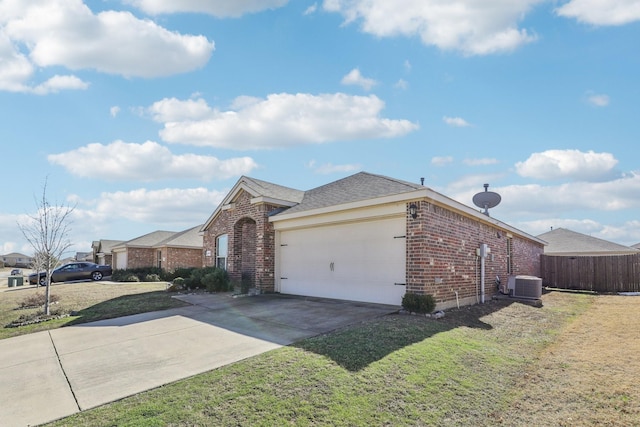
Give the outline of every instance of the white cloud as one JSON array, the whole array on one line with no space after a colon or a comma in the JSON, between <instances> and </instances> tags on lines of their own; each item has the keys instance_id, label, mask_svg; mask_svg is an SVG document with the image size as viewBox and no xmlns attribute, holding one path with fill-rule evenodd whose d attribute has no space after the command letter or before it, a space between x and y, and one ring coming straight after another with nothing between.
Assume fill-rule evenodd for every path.
<instances>
[{"instance_id":1,"label":"white cloud","mask_svg":"<svg viewBox=\"0 0 640 427\"><path fill-rule=\"evenodd\" d=\"M309 15L314 14L317 10L317 3L314 3L308 7L303 13L303 15Z\"/></svg>"},{"instance_id":2,"label":"white cloud","mask_svg":"<svg viewBox=\"0 0 640 427\"><path fill-rule=\"evenodd\" d=\"M127 76L153 77L170 75L190 71L204 66L209 59L215 45L203 36L183 35L166 29L149 20L138 19L129 12L106 11L95 14L80 0L4 0L0 6L0 89L13 91L32 92L41 94L55 92L62 89L83 89L88 85L75 76L57 76L38 86L31 83L36 68L61 66L72 70L93 69L102 72Z\"/></svg>"},{"instance_id":3,"label":"white cloud","mask_svg":"<svg viewBox=\"0 0 640 427\"><path fill-rule=\"evenodd\" d=\"M115 117L114 118L118 115L120 111L120 107L118 106L112 106L110 109L110 113L111 117Z\"/></svg>"},{"instance_id":4,"label":"white cloud","mask_svg":"<svg viewBox=\"0 0 640 427\"><path fill-rule=\"evenodd\" d=\"M571 0L555 10L557 14L569 18L574 18L581 22L598 26L622 25L637 21L640 21L640 0L618 0L614 1L608 0Z\"/></svg>"},{"instance_id":5,"label":"white cloud","mask_svg":"<svg viewBox=\"0 0 640 427\"><path fill-rule=\"evenodd\" d=\"M244 0L222 1L182 0L178 1L174 0L125 0L125 2L134 6L147 13L155 15L160 14L185 13L203 13L212 15L218 17L238 17L248 13L254 13L266 10L279 8L287 4L289 0Z\"/></svg>"},{"instance_id":6,"label":"white cloud","mask_svg":"<svg viewBox=\"0 0 640 427\"><path fill-rule=\"evenodd\" d=\"M431 159L431 164L435 166L444 166L453 162L453 160L454 160L452 156L447 156L439 157L441 156L436 156Z\"/></svg>"},{"instance_id":7,"label":"white cloud","mask_svg":"<svg viewBox=\"0 0 640 427\"><path fill-rule=\"evenodd\" d=\"M165 98L152 104L148 109L151 114L154 121L162 123L179 121L200 120L205 118L211 115L212 111L204 99L188 100L179 100L175 98Z\"/></svg>"},{"instance_id":8,"label":"white cloud","mask_svg":"<svg viewBox=\"0 0 640 427\"><path fill-rule=\"evenodd\" d=\"M385 103L375 96L352 96L340 93L315 95L301 93L295 94L280 93L268 95L266 99L242 97L234 102L236 109L227 111L210 110L197 100L197 107L180 118L174 107L165 109L153 107L155 111L164 111L155 118L165 123L160 133L161 138L167 142L241 150L275 148L329 142L333 141L399 137L418 129L418 125L406 120L395 120L379 117ZM172 100L163 105L177 106L181 101Z\"/></svg>"},{"instance_id":9,"label":"white cloud","mask_svg":"<svg viewBox=\"0 0 640 427\"><path fill-rule=\"evenodd\" d=\"M498 164L499 163L498 159L492 158L480 158L476 159L464 159L463 162L465 165L472 166L482 166Z\"/></svg>"},{"instance_id":10,"label":"white cloud","mask_svg":"<svg viewBox=\"0 0 640 427\"><path fill-rule=\"evenodd\" d=\"M454 127L466 127L470 126L470 125L467 121L462 118L458 117L449 117L445 116L444 115L443 120L447 125Z\"/></svg>"},{"instance_id":11,"label":"white cloud","mask_svg":"<svg viewBox=\"0 0 640 427\"><path fill-rule=\"evenodd\" d=\"M15 92L23 92L31 90L25 83L34 74L34 67L26 56L21 53L4 31L0 27L0 90Z\"/></svg>"},{"instance_id":12,"label":"white cloud","mask_svg":"<svg viewBox=\"0 0 640 427\"><path fill-rule=\"evenodd\" d=\"M534 212L538 215L546 213L556 215L563 212L577 212L582 210L603 211L618 211L626 209L640 209L640 175L632 174L618 179L605 182L595 183L578 182L561 184L556 186L526 185L516 185L500 189L506 209L511 209L515 212Z\"/></svg>"},{"instance_id":13,"label":"white cloud","mask_svg":"<svg viewBox=\"0 0 640 427\"><path fill-rule=\"evenodd\" d=\"M366 78L363 76L358 68L354 68L346 75L342 78L341 83L344 85L356 85L361 87L367 91L371 90L373 86L377 84L376 80L370 78Z\"/></svg>"},{"instance_id":14,"label":"white cloud","mask_svg":"<svg viewBox=\"0 0 640 427\"><path fill-rule=\"evenodd\" d=\"M548 150L540 153L533 153L526 161L516 163L515 167L518 174L524 177L539 179L568 179L588 181L595 181L612 176L614 168L618 162L611 153L596 153L592 151L584 152L577 150Z\"/></svg>"},{"instance_id":15,"label":"white cloud","mask_svg":"<svg viewBox=\"0 0 640 427\"><path fill-rule=\"evenodd\" d=\"M546 0L487 0L483 1L465 0L400 0L392 2L385 0L325 0L323 6L325 10L342 14L346 24L361 20L361 30L379 37L404 36L408 37L419 36L425 45L433 45L443 50L456 50L468 55L480 55L511 51L526 43L533 42L537 38L526 30L518 28L519 21L536 5Z\"/></svg>"},{"instance_id":16,"label":"white cloud","mask_svg":"<svg viewBox=\"0 0 640 427\"><path fill-rule=\"evenodd\" d=\"M609 105L610 101L610 99L608 95L604 94L588 94L587 97L587 102L592 105L598 107L605 107Z\"/></svg>"},{"instance_id":17,"label":"white cloud","mask_svg":"<svg viewBox=\"0 0 640 427\"><path fill-rule=\"evenodd\" d=\"M142 223L165 224L177 231L203 223L225 196L228 190L212 191L205 188L168 188L157 190L150 190L142 188L130 191L104 192L95 200L79 199L77 210L88 219L90 224L99 224L101 220L113 222L124 220Z\"/></svg>"},{"instance_id":18,"label":"white cloud","mask_svg":"<svg viewBox=\"0 0 640 427\"><path fill-rule=\"evenodd\" d=\"M408 88L409 85L408 82L403 79L399 79L394 85L395 88L403 90L409 89Z\"/></svg>"},{"instance_id":19,"label":"white cloud","mask_svg":"<svg viewBox=\"0 0 640 427\"><path fill-rule=\"evenodd\" d=\"M315 173L325 175L329 174L338 173L353 172L362 170L362 165L358 164L343 164L335 165L331 163L327 163L319 165L317 165L315 161L311 161L308 165L309 168L314 170Z\"/></svg>"},{"instance_id":20,"label":"white cloud","mask_svg":"<svg viewBox=\"0 0 640 427\"><path fill-rule=\"evenodd\" d=\"M155 142L149 141L142 144L138 144L115 141L108 145L95 143L64 153L48 155L49 163L60 165L74 175L88 178L97 177L95 165L100 165L99 178L110 180L127 180L154 181L164 179L225 179L246 174L258 166L251 157L234 158L226 160L220 160L212 156L203 156L192 154L175 155L166 148Z\"/></svg>"},{"instance_id":21,"label":"white cloud","mask_svg":"<svg viewBox=\"0 0 640 427\"><path fill-rule=\"evenodd\" d=\"M77 77L72 75L62 76L56 75L34 88L33 87L33 92L39 95L43 95L51 93L56 93L62 90L86 90L90 85Z\"/></svg>"},{"instance_id":22,"label":"white cloud","mask_svg":"<svg viewBox=\"0 0 640 427\"><path fill-rule=\"evenodd\" d=\"M525 221L537 221L544 226L546 232L550 226L558 227L562 226L554 219L577 215L597 215L601 213L622 211L632 209L640 209L640 174L631 173L622 177L604 182L572 182L547 186L537 184L500 186L496 187L492 186L488 190L498 192L502 198L500 205L493 209L492 215L513 225ZM464 185L450 185L446 194L455 199L469 206L473 206L472 200L473 194L483 190L473 185L482 179L477 179L472 183L468 182ZM489 178L483 182L492 182Z\"/></svg>"}]
</instances>

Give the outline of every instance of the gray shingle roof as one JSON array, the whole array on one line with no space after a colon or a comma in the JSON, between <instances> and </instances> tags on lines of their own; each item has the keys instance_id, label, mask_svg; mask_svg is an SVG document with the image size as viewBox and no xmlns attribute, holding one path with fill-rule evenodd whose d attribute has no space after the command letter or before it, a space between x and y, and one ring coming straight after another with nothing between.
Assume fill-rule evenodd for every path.
<instances>
[{"instance_id":1,"label":"gray shingle roof","mask_svg":"<svg viewBox=\"0 0 640 427\"><path fill-rule=\"evenodd\" d=\"M365 200L410 192L425 188L421 185L408 182L380 175L373 174L365 172L361 172L356 174L311 190L304 192L304 196L299 204L288 209L283 212L287 214Z\"/></svg>"},{"instance_id":2,"label":"gray shingle roof","mask_svg":"<svg viewBox=\"0 0 640 427\"><path fill-rule=\"evenodd\" d=\"M302 201L304 195L303 191L298 190L249 177L244 176L240 178L239 183L244 183L249 188L254 191L254 196L259 196L298 203Z\"/></svg>"},{"instance_id":3,"label":"gray shingle roof","mask_svg":"<svg viewBox=\"0 0 640 427\"><path fill-rule=\"evenodd\" d=\"M98 248L99 252L110 253L112 248L124 243L123 241L119 240L100 240L97 245L97 250Z\"/></svg>"},{"instance_id":4,"label":"gray shingle roof","mask_svg":"<svg viewBox=\"0 0 640 427\"><path fill-rule=\"evenodd\" d=\"M202 225L198 225L198 226L176 233L168 238L158 243L153 246L181 247L203 248L203 237L199 231Z\"/></svg>"},{"instance_id":5,"label":"gray shingle roof","mask_svg":"<svg viewBox=\"0 0 640 427\"><path fill-rule=\"evenodd\" d=\"M608 255L627 254L638 253L637 249L590 236L563 228L558 228L542 234L537 237L549 243L544 249L544 253L548 255L558 254L585 255Z\"/></svg>"},{"instance_id":6,"label":"gray shingle roof","mask_svg":"<svg viewBox=\"0 0 640 427\"><path fill-rule=\"evenodd\" d=\"M155 231L145 235L132 239L121 244L116 247L154 247L178 233L171 231Z\"/></svg>"}]
</instances>

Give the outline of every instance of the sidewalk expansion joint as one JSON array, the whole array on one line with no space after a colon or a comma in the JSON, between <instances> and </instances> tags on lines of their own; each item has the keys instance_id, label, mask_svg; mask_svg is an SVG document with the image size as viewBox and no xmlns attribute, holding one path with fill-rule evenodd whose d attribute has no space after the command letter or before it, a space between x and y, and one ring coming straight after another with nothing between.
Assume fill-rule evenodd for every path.
<instances>
[{"instance_id":1,"label":"sidewalk expansion joint","mask_svg":"<svg viewBox=\"0 0 640 427\"><path fill-rule=\"evenodd\" d=\"M48 331L49 336L60 367L70 390L74 400L77 408L78 408L78 412L82 410L80 407L78 400L69 379L63 365L62 364L56 345L51 334L51 331Z\"/></svg>"}]
</instances>

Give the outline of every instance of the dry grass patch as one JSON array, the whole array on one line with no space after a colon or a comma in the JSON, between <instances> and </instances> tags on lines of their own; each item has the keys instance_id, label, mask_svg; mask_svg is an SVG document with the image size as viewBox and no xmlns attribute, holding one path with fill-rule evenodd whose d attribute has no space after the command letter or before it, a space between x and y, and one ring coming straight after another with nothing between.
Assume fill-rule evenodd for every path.
<instances>
[{"instance_id":1,"label":"dry grass patch","mask_svg":"<svg viewBox=\"0 0 640 427\"><path fill-rule=\"evenodd\" d=\"M41 317L42 307L25 307L44 299L44 288L26 287L0 293L0 339L56 328L69 325L182 306L186 304L172 298L170 293L166 291L166 283L162 282L121 283L107 282L81 282L83 283L56 284L51 287L51 293L57 303L53 306L51 320L18 327L6 327L14 322L21 320L27 323L30 319L34 320Z\"/></svg>"},{"instance_id":2,"label":"dry grass patch","mask_svg":"<svg viewBox=\"0 0 640 427\"><path fill-rule=\"evenodd\" d=\"M627 426L640 425L640 388L637 383L640 373L640 333L638 327L640 315L640 297L612 296L600 296L580 318L564 329L556 341L542 352L537 363L524 372L516 388L513 410L505 415L504 424L512 426L550 425L561 426Z\"/></svg>"}]
</instances>

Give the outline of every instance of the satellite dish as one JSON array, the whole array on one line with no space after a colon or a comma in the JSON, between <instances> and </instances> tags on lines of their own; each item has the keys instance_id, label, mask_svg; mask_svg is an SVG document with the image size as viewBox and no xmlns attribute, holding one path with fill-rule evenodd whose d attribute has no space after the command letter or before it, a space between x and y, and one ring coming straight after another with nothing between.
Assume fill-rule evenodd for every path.
<instances>
[{"instance_id":1,"label":"satellite dish","mask_svg":"<svg viewBox=\"0 0 640 427\"><path fill-rule=\"evenodd\" d=\"M477 193L473 197L473 203L480 208L484 209L483 213L489 216L488 209L497 206L501 200L501 196L497 193L488 191L489 184L484 184L485 191Z\"/></svg>"}]
</instances>

